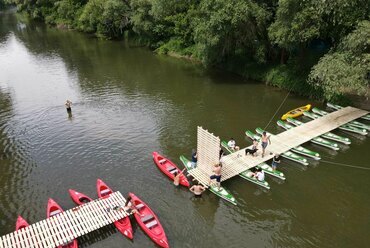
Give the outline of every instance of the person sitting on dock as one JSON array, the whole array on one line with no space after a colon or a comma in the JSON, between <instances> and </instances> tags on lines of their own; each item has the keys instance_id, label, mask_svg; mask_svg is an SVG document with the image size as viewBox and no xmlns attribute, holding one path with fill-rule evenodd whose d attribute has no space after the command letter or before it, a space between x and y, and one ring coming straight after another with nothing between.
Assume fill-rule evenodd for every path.
<instances>
[{"instance_id":1,"label":"person sitting on dock","mask_svg":"<svg viewBox=\"0 0 370 248\"><path fill-rule=\"evenodd\" d=\"M210 176L209 183L208 182L209 186L211 184L211 180L216 179L218 187L218 190L220 190L221 182L221 175L222 163L218 163L220 164L216 164L213 169L214 174Z\"/></svg>"},{"instance_id":2,"label":"person sitting on dock","mask_svg":"<svg viewBox=\"0 0 370 248\"><path fill-rule=\"evenodd\" d=\"M259 181L263 181L265 180L265 176L264 171L260 168L258 168L256 174L255 172L254 177L258 179Z\"/></svg>"},{"instance_id":3,"label":"person sitting on dock","mask_svg":"<svg viewBox=\"0 0 370 248\"><path fill-rule=\"evenodd\" d=\"M204 187L197 181L195 181L193 186L189 189L194 195L196 197L201 197L202 193L205 191L205 187Z\"/></svg>"},{"instance_id":4,"label":"person sitting on dock","mask_svg":"<svg viewBox=\"0 0 370 248\"><path fill-rule=\"evenodd\" d=\"M272 161L272 168L275 172L277 165L278 167L278 163L279 165L281 161L280 160L280 156L279 154L275 154Z\"/></svg>"},{"instance_id":5,"label":"person sitting on dock","mask_svg":"<svg viewBox=\"0 0 370 248\"><path fill-rule=\"evenodd\" d=\"M267 136L267 133L264 131L262 134L261 141L263 142L261 143L262 149L262 156L263 158L265 154L265 150L269 142L270 145L271 143L270 136Z\"/></svg>"},{"instance_id":6,"label":"person sitting on dock","mask_svg":"<svg viewBox=\"0 0 370 248\"><path fill-rule=\"evenodd\" d=\"M195 168L197 164L197 152L194 148L192 151L192 168Z\"/></svg>"},{"instance_id":7,"label":"person sitting on dock","mask_svg":"<svg viewBox=\"0 0 370 248\"><path fill-rule=\"evenodd\" d=\"M253 139L253 144L251 149L247 148L245 151L245 155L248 156L246 155L251 154L252 156L256 156L256 153L258 149L257 147L258 145L258 141L257 139Z\"/></svg>"},{"instance_id":8,"label":"person sitting on dock","mask_svg":"<svg viewBox=\"0 0 370 248\"><path fill-rule=\"evenodd\" d=\"M175 186L179 186L180 180L181 175L182 175L186 168L184 168L180 173L176 172L178 171L174 172L174 184Z\"/></svg>"},{"instance_id":9,"label":"person sitting on dock","mask_svg":"<svg viewBox=\"0 0 370 248\"><path fill-rule=\"evenodd\" d=\"M239 146L236 146L236 141L232 138L231 137L227 144L230 149L235 152L236 151L238 151L240 149Z\"/></svg>"}]
</instances>

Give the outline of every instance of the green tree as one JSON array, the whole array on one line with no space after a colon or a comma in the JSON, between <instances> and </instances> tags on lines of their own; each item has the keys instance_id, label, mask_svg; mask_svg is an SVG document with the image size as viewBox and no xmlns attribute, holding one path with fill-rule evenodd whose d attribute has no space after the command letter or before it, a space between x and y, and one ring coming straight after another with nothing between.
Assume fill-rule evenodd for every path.
<instances>
[{"instance_id":1,"label":"green tree","mask_svg":"<svg viewBox=\"0 0 370 248\"><path fill-rule=\"evenodd\" d=\"M130 9L128 5L124 1L120 0L90 0L85 6L78 21L79 25L78 24L79 29L85 32L94 33L101 37L110 38L118 38L122 36L125 30L129 29L130 25Z\"/></svg>"},{"instance_id":2,"label":"green tree","mask_svg":"<svg viewBox=\"0 0 370 248\"><path fill-rule=\"evenodd\" d=\"M193 23L194 27L194 38L200 57L205 64L214 64L221 63L231 57L236 56L251 56L258 55L257 60L263 62L265 55L267 35L266 29L272 14L263 7L252 1L238 0L231 1L215 0L203 0L200 4L198 14Z\"/></svg>"},{"instance_id":3,"label":"green tree","mask_svg":"<svg viewBox=\"0 0 370 248\"><path fill-rule=\"evenodd\" d=\"M309 77L309 82L315 86L323 89L326 99L334 99L340 95L353 94L368 96L370 83L370 21L364 21L359 24L355 30L344 38L340 43L337 49L332 49L330 52L320 59L319 63L313 67Z\"/></svg>"}]
</instances>

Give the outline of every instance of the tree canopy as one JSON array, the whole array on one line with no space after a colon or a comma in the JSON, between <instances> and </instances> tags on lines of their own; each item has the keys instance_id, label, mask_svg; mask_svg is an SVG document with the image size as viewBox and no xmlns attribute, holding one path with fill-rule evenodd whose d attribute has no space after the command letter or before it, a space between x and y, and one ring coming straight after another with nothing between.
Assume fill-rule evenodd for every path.
<instances>
[{"instance_id":1,"label":"tree canopy","mask_svg":"<svg viewBox=\"0 0 370 248\"><path fill-rule=\"evenodd\" d=\"M265 77L254 76L263 80L267 78L277 78L281 81L299 78L299 83L305 85L302 89L310 85L320 89L328 100L339 94L356 93L362 95L368 95L369 79L369 27L370 5L368 0L259 0L185 0L181 1L175 0L4 0L17 4L19 10L27 11L31 16L53 25L60 25L86 32L95 34L100 37L117 39L123 37L125 31L153 49L160 53L175 53L201 60L205 66L218 66L231 68L235 65L245 71L252 65L259 69ZM285 85L283 81L275 85Z\"/></svg>"}]
</instances>

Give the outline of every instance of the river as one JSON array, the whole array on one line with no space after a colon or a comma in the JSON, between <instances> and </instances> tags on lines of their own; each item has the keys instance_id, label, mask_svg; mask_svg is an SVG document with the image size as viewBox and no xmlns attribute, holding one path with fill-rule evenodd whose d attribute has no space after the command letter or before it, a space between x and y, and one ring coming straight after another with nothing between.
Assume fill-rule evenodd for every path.
<instances>
[{"instance_id":1,"label":"river","mask_svg":"<svg viewBox=\"0 0 370 248\"><path fill-rule=\"evenodd\" d=\"M20 214L31 223L44 219L46 214L46 204L49 197L54 198L64 209L74 207L67 190L72 188L96 198L95 184L97 178L101 178L114 189L123 193L134 192L151 206L158 215L165 229L171 247L366 247L370 242L370 171L327 163L331 162L370 167L370 139L338 131L334 132L352 138L352 144L336 152L311 144L303 145L320 153L324 161L312 162L307 168L284 159L280 167L287 177L285 182L268 177L272 190L264 190L240 178L233 178L222 184L238 198L239 206L233 206L207 191L202 199L196 199L184 188L174 188L171 182L154 165L151 155L152 151L160 152L181 166L179 156L183 154L190 158L191 149L196 147L196 126L202 126L224 139L234 137L241 147L251 143L244 135L245 130L266 126L285 97L287 92L216 70L205 70L198 64L185 60L156 55L144 48L131 47L124 42L100 40L77 32L49 28L42 24L32 22L11 12L0 13L0 236L13 231L16 218ZM78 239L81 247L156 247L135 223L135 237L133 242L125 239L112 225ZM310 103L323 108L322 103L291 94L268 127L269 132L276 133L284 131L276 126L276 120L287 110ZM69 119L64 106L66 99L73 101L73 116Z\"/></svg>"}]
</instances>

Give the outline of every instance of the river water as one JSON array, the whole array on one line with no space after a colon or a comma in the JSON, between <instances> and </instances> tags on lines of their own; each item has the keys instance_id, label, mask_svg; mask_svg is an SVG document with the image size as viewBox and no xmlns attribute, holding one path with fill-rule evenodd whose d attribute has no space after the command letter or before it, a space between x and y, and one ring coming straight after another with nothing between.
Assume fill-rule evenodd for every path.
<instances>
[{"instance_id":1,"label":"river water","mask_svg":"<svg viewBox=\"0 0 370 248\"><path fill-rule=\"evenodd\" d=\"M179 157L182 153L190 157L191 149L196 147L196 126L202 126L224 139L234 137L239 145L246 146L251 142L243 136L245 130L266 126L288 92L243 79L221 71L203 69L199 64L155 54L144 48L130 47L124 42L99 40L80 33L49 28L8 12L0 14L0 236L13 231L16 218L20 214L31 223L45 218L47 198L52 197L65 209L74 207L67 190L72 188L96 198L95 185L97 177L103 179L114 189L123 193L134 192L150 205L160 218L172 247L366 247L370 241L370 171L331 164L326 161L355 165L370 168L370 139L335 131L352 139L352 144L336 152L309 143L304 146L319 152L325 161L313 162L306 168L283 159L280 167L288 179L284 182L268 177L272 189L268 191L239 178L230 179L223 184L237 199L240 205L232 206L209 192L201 199L196 199L184 188L174 188L170 181L156 168L151 157L151 151L158 151L180 165ZM156 247L146 235L134 224L135 237L133 243L125 238L111 226L102 229L79 239L80 247ZM267 129L274 133L283 131L275 125L278 117L288 110L309 103L323 107L320 103L291 94ZM69 119L64 106L66 99L73 101L73 116Z\"/></svg>"}]
</instances>

